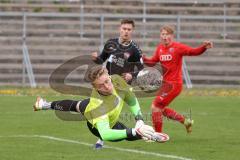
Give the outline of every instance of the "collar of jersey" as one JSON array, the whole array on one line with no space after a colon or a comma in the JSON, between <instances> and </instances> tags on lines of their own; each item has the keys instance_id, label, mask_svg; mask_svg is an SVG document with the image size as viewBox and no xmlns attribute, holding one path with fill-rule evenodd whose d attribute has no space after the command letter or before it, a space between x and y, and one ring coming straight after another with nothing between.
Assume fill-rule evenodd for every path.
<instances>
[{"instance_id":1,"label":"collar of jersey","mask_svg":"<svg viewBox=\"0 0 240 160\"><path fill-rule=\"evenodd\" d=\"M118 43L124 46L129 46L132 42L132 40L130 40L128 44L121 43L120 36L118 39Z\"/></svg>"}]
</instances>

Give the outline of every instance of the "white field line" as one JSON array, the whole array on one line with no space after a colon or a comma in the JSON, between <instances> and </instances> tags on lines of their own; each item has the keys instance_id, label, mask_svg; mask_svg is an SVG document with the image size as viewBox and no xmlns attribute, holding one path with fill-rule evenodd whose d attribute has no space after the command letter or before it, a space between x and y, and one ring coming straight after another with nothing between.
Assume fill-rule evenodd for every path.
<instances>
[{"instance_id":1,"label":"white field line","mask_svg":"<svg viewBox=\"0 0 240 160\"><path fill-rule=\"evenodd\" d=\"M146 155L149 155L157 157L162 157L171 159L182 160L194 160L189 158L178 156L166 154L157 153L153 152L149 152L140 150L132 149L128 149L117 147L110 146L104 145L104 148L112 149L114 150L126 152L135 153ZM52 140L57 141L69 143L78 144L86 146L92 146L94 145L89 143L73 140L67 139L50 136L44 135L14 135L12 136L0 136L0 138L39 138Z\"/></svg>"}]
</instances>

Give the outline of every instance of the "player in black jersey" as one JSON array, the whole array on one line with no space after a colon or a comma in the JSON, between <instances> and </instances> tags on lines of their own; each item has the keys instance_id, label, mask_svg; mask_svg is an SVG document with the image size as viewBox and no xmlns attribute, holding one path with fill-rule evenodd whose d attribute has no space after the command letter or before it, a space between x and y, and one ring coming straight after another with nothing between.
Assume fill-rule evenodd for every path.
<instances>
[{"instance_id":1,"label":"player in black jersey","mask_svg":"<svg viewBox=\"0 0 240 160\"><path fill-rule=\"evenodd\" d=\"M143 69L142 56L142 52L140 48L138 46L131 38L132 38L132 34L135 26L134 21L129 19L123 19L121 22L120 29L119 27L120 36L117 38L109 39L105 44L101 54L99 55L98 56L97 52L92 53L92 57L95 62L99 64L103 63L107 60L106 68L107 68L110 75L116 74L120 75L126 80L129 85L132 81L137 75L139 70Z\"/></svg>"}]
</instances>

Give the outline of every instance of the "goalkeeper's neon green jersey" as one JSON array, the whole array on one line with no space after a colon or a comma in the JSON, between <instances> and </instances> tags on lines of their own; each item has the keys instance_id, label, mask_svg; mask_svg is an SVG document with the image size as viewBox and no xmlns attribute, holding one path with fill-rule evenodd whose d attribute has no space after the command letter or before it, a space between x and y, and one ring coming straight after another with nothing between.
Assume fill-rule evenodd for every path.
<instances>
[{"instance_id":1,"label":"goalkeeper's neon green jersey","mask_svg":"<svg viewBox=\"0 0 240 160\"><path fill-rule=\"evenodd\" d=\"M90 99L90 101L85 110L84 115L89 122L95 127L97 128L96 123L100 122L101 121L108 121L109 123L110 128L111 128L115 125L118 120L124 104L126 103L129 105L132 112L135 116L139 114L140 112L140 108L135 96L131 90L131 87L118 75L112 75L111 78L113 85L113 94L111 95L106 96L99 94L97 90L93 89ZM134 109L133 110L131 106L135 106L136 105L138 106Z\"/></svg>"}]
</instances>

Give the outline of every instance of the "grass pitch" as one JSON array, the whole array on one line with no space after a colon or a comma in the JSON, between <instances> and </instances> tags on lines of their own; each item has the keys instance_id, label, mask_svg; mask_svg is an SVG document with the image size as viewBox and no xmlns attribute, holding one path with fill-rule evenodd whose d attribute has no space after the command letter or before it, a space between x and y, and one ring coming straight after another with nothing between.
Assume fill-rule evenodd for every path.
<instances>
[{"instance_id":1,"label":"grass pitch","mask_svg":"<svg viewBox=\"0 0 240 160\"><path fill-rule=\"evenodd\" d=\"M101 150L93 150L92 145L97 140L88 130L85 122L60 120L56 115L54 111L47 111L33 112L32 107L36 97L39 93L49 101L64 99L79 99L80 97L76 96L62 95L55 93L48 89L37 89L37 90L22 88L24 89L18 89L13 92L4 92L1 88L0 103L0 160L51 160L55 159L66 160L77 160L81 159L102 160L106 159L117 160L133 160L131 159L152 160L158 159L165 160L177 159L212 160L235 160L239 159L240 138L239 139L240 127L240 98L234 94L218 94L208 95L200 94L207 92L196 88L193 94L189 92L185 92L174 101L170 106L179 112L187 115L190 107L192 110L192 117L195 122L192 134L188 135L183 126L178 123L165 119L164 130L170 137L170 141L166 143L147 143L143 141L128 142L126 141L111 143L113 142L105 142L107 147ZM152 99L140 99L140 103L144 113L147 123L150 124L149 109ZM126 119L121 119L129 126L134 126L134 123ZM122 113L127 113L128 109L124 109Z\"/></svg>"}]
</instances>

